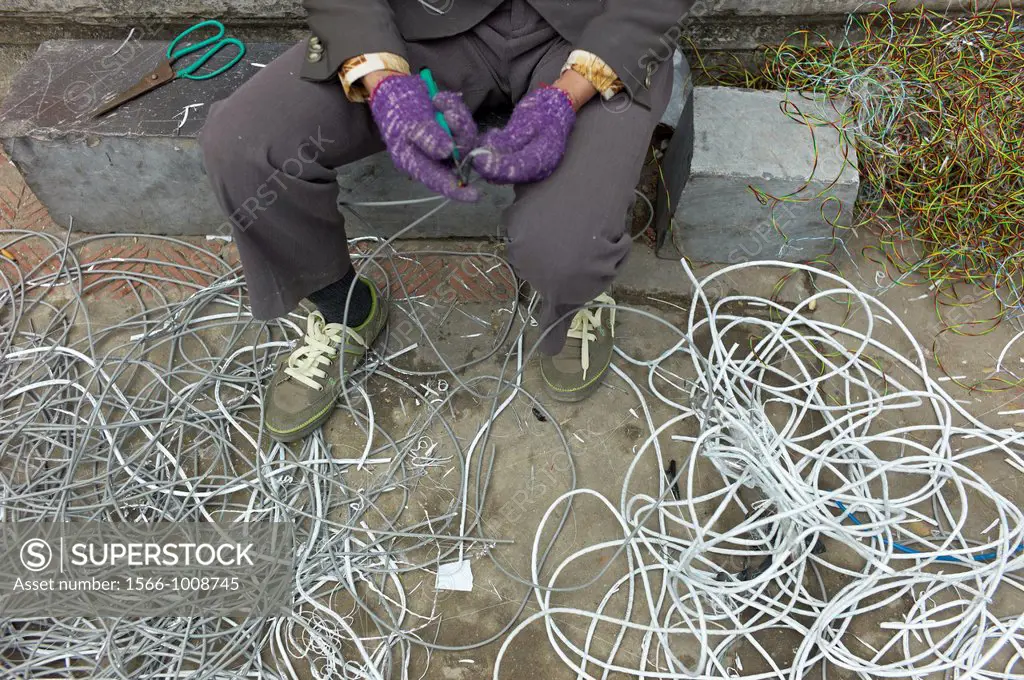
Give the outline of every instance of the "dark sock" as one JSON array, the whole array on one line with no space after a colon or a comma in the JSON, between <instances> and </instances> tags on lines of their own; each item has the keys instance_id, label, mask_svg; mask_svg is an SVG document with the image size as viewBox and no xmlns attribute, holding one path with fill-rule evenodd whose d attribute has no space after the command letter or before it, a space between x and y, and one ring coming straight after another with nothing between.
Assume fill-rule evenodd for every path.
<instances>
[{"instance_id":1,"label":"dark sock","mask_svg":"<svg viewBox=\"0 0 1024 680\"><path fill-rule=\"evenodd\" d=\"M364 323L369 316L372 308L372 294L369 286L363 280L356 277L354 268L350 268L342 279L326 287L307 296L309 300L315 304L328 323L339 323L355 328ZM349 300L349 289L353 290Z\"/></svg>"}]
</instances>

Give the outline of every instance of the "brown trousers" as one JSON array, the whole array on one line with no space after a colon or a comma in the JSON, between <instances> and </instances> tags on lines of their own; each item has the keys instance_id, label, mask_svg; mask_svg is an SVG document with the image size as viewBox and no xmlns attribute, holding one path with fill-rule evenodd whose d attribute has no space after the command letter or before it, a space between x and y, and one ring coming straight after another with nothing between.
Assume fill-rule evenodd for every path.
<instances>
[{"instance_id":1,"label":"brown trousers","mask_svg":"<svg viewBox=\"0 0 1024 680\"><path fill-rule=\"evenodd\" d=\"M384 149L367 105L348 102L339 82L315 83L298 78L306 48L302 42L271 63L227 99L214 105L200 138L206 169L223 210L232 218L254 316L267 320L291 312L305 296L340 279L351 268L343 219L337 207L336 169ZM544 182L516 186L516 200L503 216L511 265L543 299L540 328L554 326L539 351L555 355L563 347L570 314L608 288L631 249L626 217L653 132L671 96L672 68L661 68L651 86L652 108L607 106L597 97L581 110L564 159L557 171ZM571 48L524 0L508 0L473 30L453 37L407 44L412 68L430 67L441 88L460 92L473 111L510 105L539 84L555 82Z\"/></svg>"}]
</instances>

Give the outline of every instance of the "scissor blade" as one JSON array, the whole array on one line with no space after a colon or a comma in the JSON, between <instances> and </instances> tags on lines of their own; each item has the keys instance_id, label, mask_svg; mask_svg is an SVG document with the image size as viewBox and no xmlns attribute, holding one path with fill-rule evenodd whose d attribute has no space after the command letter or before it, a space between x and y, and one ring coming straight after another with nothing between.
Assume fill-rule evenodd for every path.
<instances>
[{"instance_id":1,"label":"scissor blade","mask_svg":"<svg viewBox=\"0 0 1024 680\"><path fill-rule=\"evenodd\" d=\"M159 67L142 78L139 82L110 101L104 104L93 113L93 117L98 117L110 112L128 102L167 83L175 79L175 72L169 61L163 61Z\"/></svg>"}]
</instances>

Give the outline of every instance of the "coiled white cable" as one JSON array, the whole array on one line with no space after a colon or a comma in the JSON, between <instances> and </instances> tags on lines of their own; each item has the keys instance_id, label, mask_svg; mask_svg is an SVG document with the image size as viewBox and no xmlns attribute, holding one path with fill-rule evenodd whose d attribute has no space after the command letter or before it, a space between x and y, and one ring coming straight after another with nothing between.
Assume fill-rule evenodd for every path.
<instances>
[{"instance_id":1,"label":"coiled white cable","mask_svg":"<svg viewBox=\"0 0 1024 680\"><path fill-rule=\"evenodd\" d=\"M500 663L520 632L542 620L554 651L579 678L607 677L610 672L641 678L803 678L816 666L843 669L863 677L923 678L939 672L954 678L1024 678L1024 614L997 615L1000 596L1020 597L1024 560L1024 512L976 472L977 457L1008 457L1019 465L1024 457L1024 433L989 427L968 413L929 376L923 352L898 315L838 276L805 266L770 262L732 266L698 281L684 261L682 265L696 292L680 343L650 362L618 353L631 364L648 367L651 393L674 414L658 425L633 457L618 504L586 488L568 491L551 505L536 534L539 541L550 514L574 497L589 496L618 523L622 535L577 549L564 558L534 592L539 611L522 621L502 643L493 677L503 677ZM733 295L711 303L704 294L717 279L755 268L809 271L830 286L794 309L770 300ZM603 603L593 611L558 605L556 589L584 555L614 550L623 574L606 590L597 589L587 600ZM671 456L685 461L679 472L680 500L672 498L672 480L663 479L657 496L635 491L634 473L642 467L666 470L664 436L688 427L697 435L672 435ZM882 617L883 643L874 650L849 630L861 617ZM636 667L617 662L619 643L627 631L643 635L643 652ZM841 326L816 317L808 310L829 300L856 307ZM688 357L693 376L654 386L668 358ZM783 630L802 640L791 659L766 645L764 634ZM595 655L592 634L599 622L619 629L611 654ZM763 672L741 672L727 664L726 651L754 650ZM914 349L909 356L875 337L880 317L902 333L901 341ZM994 537L968 536L967 523L990 506ZM626 616L611 616L603 611L618 589L627 588ZM565 627L566 618L589 622L587 640L580 646ZM828 593L820 574L830 571L846 579L839 592ZM751 303L768 310L767 318L725 311ZM623 371L615 370L650 414L644 392ZM889 419L925 414L932 422L898 426ZM907 525L923 521L938 528L929 537L916 534ZM906 612L895 618L885 605L912 597ZM739 558L749 567L739 576L727 567ZM542 582L535 544L532 579ZM736 337L749 337L749 351L740 351ZM682 662L684 651L697 658L693 667ZM749 507L740 498L757 496Z\"/></svg>"}]
</instances>

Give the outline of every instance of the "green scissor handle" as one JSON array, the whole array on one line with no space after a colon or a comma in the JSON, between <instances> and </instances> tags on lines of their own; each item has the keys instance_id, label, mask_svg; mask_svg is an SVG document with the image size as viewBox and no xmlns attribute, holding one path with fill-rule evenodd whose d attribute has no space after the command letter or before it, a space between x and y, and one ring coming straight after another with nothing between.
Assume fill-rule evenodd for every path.
<instances>
[{"instance_id":1,"label":"green scissor handle","mask_svg":"<svg viewBox=\"0 0 1024 680\"><path fill-rule=\"evenodd\" d=\"M226 28L221 22L213 20L207 20L196 24L179 34L170 44L167 51L167 58L172 63L183 57L209 47L208 51L191 64L176 72L176 77L194 80L206 80L220 75L234 67L244 56L246 51L245 44L235 38L225 38ZM211 58L226 46L234 46L238 48L238 52L230 62L212 72L201 75L195 75ZM217 31L215 35L195 44L176 50L177 46L192 33L206 27L213 27Z\"/></svg>"},{"instance_id":2,"label":"green scissor handle","mask_svg":"<svg viewBox=\"0 0 1024 680\"><path fill-rule=\"evenodd\" d=\"M425 68L420 71L420 77L426 83L428 90L428 94L432 100L440 91L430 69ZM447 121L441 111L436 111L436 120L449 136L453 138L453 134ZM460 160L458 150L454 150L453 156L456 161Z\"/></svg>"}]
</instances>

